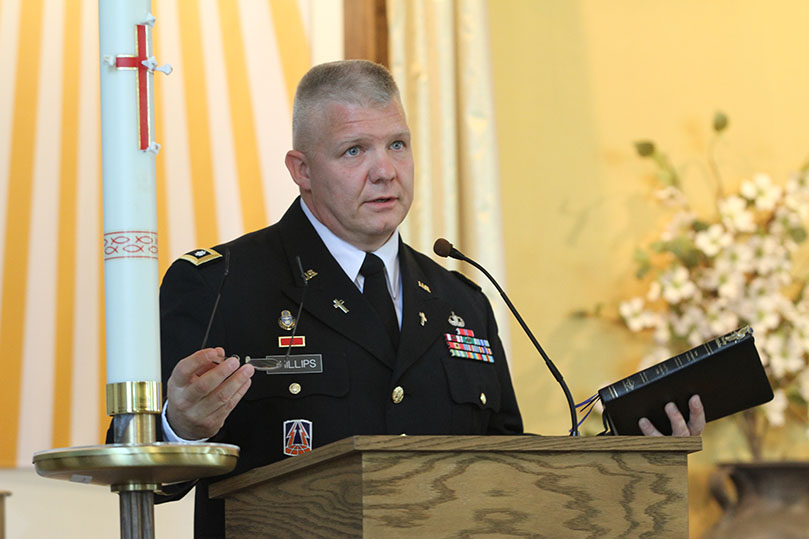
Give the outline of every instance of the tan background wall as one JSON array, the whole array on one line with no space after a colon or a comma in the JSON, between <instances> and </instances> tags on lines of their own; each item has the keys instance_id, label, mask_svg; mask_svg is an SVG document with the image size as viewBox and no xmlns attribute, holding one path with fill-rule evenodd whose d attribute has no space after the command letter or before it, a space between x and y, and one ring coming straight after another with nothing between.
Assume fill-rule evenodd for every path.
<instances>
[{"instance_id":1,"label":"tan background wall","mask_svg":"<svg viewBox=\"0 0 809 539\"><path fill-rule=\"evenodd\" d=\"M647 340L603 319L573 317L574 312L601 304L614 318L618 302L642 291L634 276L633 249L659 234L666 215L651 198L656 185L651 164L636 157L632 142L644 138L654 139L685 172L685 190L700 201L702 211L709 211L711 186L704 165L713 112L720 108L730 116L730 129L718 152L722 173L729 186L756 171L768 171L779 184L806 159L809 148L807 137L809 72L805 67L809 51L809 4L800 0L781 0L765 3L754 0L680 1L598 0L489 0L509 289L513 300L565 376L578 402L604 385L632 373ZM569 425L563 394L516 325L512 325L512 351L517 392L529 432L564 434ZM704 451L692 458L692 531L699 532L717 515L717 506L709 504L703 483L712 461L745 457L731 428L709 424Z\"/></svg>"}]
</instances>

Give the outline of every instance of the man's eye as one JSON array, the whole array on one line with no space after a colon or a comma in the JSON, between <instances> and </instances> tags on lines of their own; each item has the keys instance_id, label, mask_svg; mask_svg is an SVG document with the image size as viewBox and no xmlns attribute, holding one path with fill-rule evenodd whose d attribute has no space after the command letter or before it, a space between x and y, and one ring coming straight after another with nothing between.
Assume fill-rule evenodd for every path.
<instances>
[{"instance_id":1,"label":"man's eye","mask_svg":"<svg viewBox=\"0 0 809 539\"><path fill-rule=\"evenodd\" d=\"M405 148L404 142L402 141L396 141L391 144L391 148L394 150L401 150Z\"/></svg>"},{"instance_id":2,"label":"man's eye","mask_svg":"<svg viewBox=\"0 0 809 539\"><path fill-rule=\"evenodd\" d=\"M346 150L345 155L353 157L359 155L360 151L359 147L355 146Z\"/></svg>"}]
</instances>

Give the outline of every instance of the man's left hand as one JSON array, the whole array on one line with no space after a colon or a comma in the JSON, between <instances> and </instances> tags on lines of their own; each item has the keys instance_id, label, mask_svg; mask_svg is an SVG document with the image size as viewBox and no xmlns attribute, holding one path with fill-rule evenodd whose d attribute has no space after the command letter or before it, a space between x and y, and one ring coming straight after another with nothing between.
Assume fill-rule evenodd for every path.
<instances>
[{"instance_id":1,"label":"man's left hand","mask_svg":"<svg viewBox=\"0 0 809 539\"><path fill-rule=\"evenodd\" d=\"M672 436L698 436L702 434L706 424L704 408L698 395L693 395L689 400L689 420L687 423L683 416L674 403L670 401L665 407L665 411L670 421L672 428ZM647 418L643 417L638 421L638 425L644 435L651 436L662 436L662 434Z\"/></svg>"}]
</instances>

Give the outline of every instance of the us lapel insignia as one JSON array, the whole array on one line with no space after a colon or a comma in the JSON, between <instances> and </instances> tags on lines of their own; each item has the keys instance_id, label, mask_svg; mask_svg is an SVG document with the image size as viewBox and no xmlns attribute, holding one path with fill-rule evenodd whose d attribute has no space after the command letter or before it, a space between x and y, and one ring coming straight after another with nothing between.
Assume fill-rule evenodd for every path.
<instances>
[{"instance_id":1,"label":"us lapel insignia","mask_svg":"<svg viewBox=\"0 0 809 539\"><path fill-rule=\"evenodd\" d=\"M282 310L278 323L281 328L288 331L294 328L296 321L292 314L289 310Z\"/></svg>"},{"instance_id":2,"label":"us lapel insignia","mask_svg":"<svg viewBox=\"0 0 809 539\"><path fill-rule=\"evenodd\" d=\"M426 292L431 293L430 287L426 284L421 281L418 281L417 285L426 291Z\"/></svg>"},{"instance_id":3,"label":"us lapel insignia","mask_svg":"<svg viewBox=\"0 0 809 539\"><path fill-rule=\"evenodd\" d=\"M420 322L420 324L422 327L426 325L427 320L426 316L424 312L419 312Z\"/></svg>"},{"instance_id":4,"label":"us lapel insignia","mask_svg":"<svg viewBox=\"0 0 809 539\"><path fill-rule=\"evenodd\" d=\"M305 419L295 419L293 420L288 420L283 423L284 434L283 439L284 440L283 453L289 456L295 456L312 451L312 422Z\"/></svg>"},{"instance_id":5,"label":"us lapel insignia","mask_svg":"<svg viewBox=\"0 0 809 539\"><path fill-rule=\"evenodd\" d=\"M455 335L449 333L445 334L445 338L451 357L472 359L489 363L494 363L493 354L488 339L475 338L472 330L457 328Z\"/></svg>"},{"instance_id":6,"label":"us lapel insignia","mask_svg":"<svg viewBox=\"0 0 809 539\"><path fill-rule=\"evenodd\" d=\"M317 275L319 274L312 269L308 269L304 274L304 276L307 281L310 280Z\"/></svg>"},{"instance_id":7,"label":"us lapel insignia","mask_svg":"<svg viewBox=\"0 0 809 539\"><path fill-rule=\"evenodd\" d=\"M465 323L463 319L452 311L451 310L451 315L449 316L448 321L449 323L457 328L461 328L465 326Z\"/></svg>"}]
</instances>

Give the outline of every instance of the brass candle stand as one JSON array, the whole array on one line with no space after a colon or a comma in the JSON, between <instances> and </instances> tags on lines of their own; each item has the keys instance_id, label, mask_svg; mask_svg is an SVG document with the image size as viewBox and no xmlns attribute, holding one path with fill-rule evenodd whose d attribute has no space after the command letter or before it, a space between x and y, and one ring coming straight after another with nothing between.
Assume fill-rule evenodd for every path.
<instances>
[{"instance_id":1,"label":"brass candle stand","mask_svg":"<svg viewBox=\"0 0 809 539\"><path fill-rule=\"evenodd\" d=\"M240 449L236 445L207 443L172 443L156 442L156 423L161 413L161 387L158 381L112 383L106 386L106 414L113 416L114 444L46 450L34 454L33 461L37 473L43 477L89 484L106 485L119 494L120 504L121 539L146 539L154 537L153 493L165 485L223 474L234 470Z\"/></svg>"}]
</instances>

